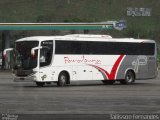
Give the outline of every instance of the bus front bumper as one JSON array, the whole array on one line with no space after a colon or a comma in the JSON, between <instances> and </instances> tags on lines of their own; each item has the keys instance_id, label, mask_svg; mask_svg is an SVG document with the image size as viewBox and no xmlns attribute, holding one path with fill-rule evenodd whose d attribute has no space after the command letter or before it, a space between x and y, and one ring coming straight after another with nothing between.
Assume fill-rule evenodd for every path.
<instances>
[{"instance_id":1,"label":"bus front bumper","mask_svg":"<svg viewBox=\"0 0 160 120\"><path fill-rule=\"evenodd\" d=\"M14 77L13 81L16 82L35 82L36 80L36 76L30 76L24 77L14 76Z\"/></svg>"}]
</instances>

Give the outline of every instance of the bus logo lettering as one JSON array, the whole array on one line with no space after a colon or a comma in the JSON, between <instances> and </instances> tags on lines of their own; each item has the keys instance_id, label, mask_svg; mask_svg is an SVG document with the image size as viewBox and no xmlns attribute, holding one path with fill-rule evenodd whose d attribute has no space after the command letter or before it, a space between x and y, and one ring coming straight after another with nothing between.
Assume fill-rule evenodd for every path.
<instances>
[{"instance_id":1,"label":"bus logo lettering","mask_svg":"<svg viewBox=\"0 0 160 120\"><path fill-rule=\"evenodd\" d=\"M135 72L137 73L139 68L139 66L146 65L147 65L147 57L145 56L138 56L136 60L132 62L132 64L134 67Z\"/></svg>"},{"instance_id":2,"label":"bus logo lettering","mask_svg":"<svg viewBox=\"0 0 160 120\"><path fill-rule=\"evenodd\" d=\"M78 63L89 64L93 63L91 64L101 64L101 60L97 59L91 59L85 58L84 54L81 58L80 56L80 59L72 59L69 57L64 57L64 60L65 64L74 63Z\"/></svg>"}]
</instances>

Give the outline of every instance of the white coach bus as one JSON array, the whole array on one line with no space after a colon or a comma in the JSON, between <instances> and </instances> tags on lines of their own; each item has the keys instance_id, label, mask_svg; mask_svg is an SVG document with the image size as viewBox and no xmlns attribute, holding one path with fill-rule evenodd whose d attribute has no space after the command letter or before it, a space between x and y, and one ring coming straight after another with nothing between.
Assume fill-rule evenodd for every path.
<instances>
[{"instance_id":1,"label":"white coach bus","mask_svg":"<svg viewBox=\"0 0 160 120\"><path fill-rule=\"evenodd\" d=\"M72 35L56 36L42 36L28 37L20 39L15 42L15 47L13 50L15 63L13 70L14 76L14 81L33 81L39 86L43 86L44 84L48 84L54 82L59 86L63 86L70 83L71 81L86 80L101 80L105 84L112 84L116 81L120 81L120 83L125 84L129 84L133 83L137 79L149 79L157 77L157 65L156 58L157 54L155 41L151 40L140 39L126 38L113 38L107 35L100 35L70 34ZM4 54L8 51L12 49L5 49Z\"/></svg>"}]
</instances>

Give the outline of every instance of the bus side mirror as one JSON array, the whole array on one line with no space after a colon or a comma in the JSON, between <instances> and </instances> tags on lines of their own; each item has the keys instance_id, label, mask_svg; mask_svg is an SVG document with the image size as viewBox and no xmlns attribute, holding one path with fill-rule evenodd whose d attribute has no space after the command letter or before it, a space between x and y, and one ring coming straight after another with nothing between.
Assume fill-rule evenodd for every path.
<instances>
[{"instance_id":1,"label":"bus side mirror","mask_svg":"<svg viewBox=\"0 0 160 120\"><path fill-rule=\"evenodd\" d=\"M34 59L35 54L35 50L38 50L42 48L43 47L35 47L31 49L31 55Z\"/></svg>"},{"instance_id":2,"label":"bus side mirror","mask_svg":"<svg viewBox=\"0 0 160 120\"><path fill-rule=\"evenodd\" d=\"M12 51L13 51L13 48L7 48L9 49L5 49L3 52L3 57L6 58L7 52Z\"/></svg>"}]
</instances>

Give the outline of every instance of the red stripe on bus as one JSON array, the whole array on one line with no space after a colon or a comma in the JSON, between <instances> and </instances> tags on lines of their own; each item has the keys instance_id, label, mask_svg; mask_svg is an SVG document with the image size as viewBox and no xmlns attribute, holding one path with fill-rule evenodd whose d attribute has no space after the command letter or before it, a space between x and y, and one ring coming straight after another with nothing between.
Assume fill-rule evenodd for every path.
<instances>
[{"instance_id":1,"label":"red stripe on bus","mask_svg":"<svg viewBox=\"0 0 160 120\"><path fill-rule=\"evenodd\" d=\"M90 65L98 69L103 72L108 79L109 80L114 80L115 79L118 68L118 67L120 64L124 56L125 55L120 55L114 64L110 73L108 72L104 69L98 66L92 65Z\"/></svg>"}]
</instances>

